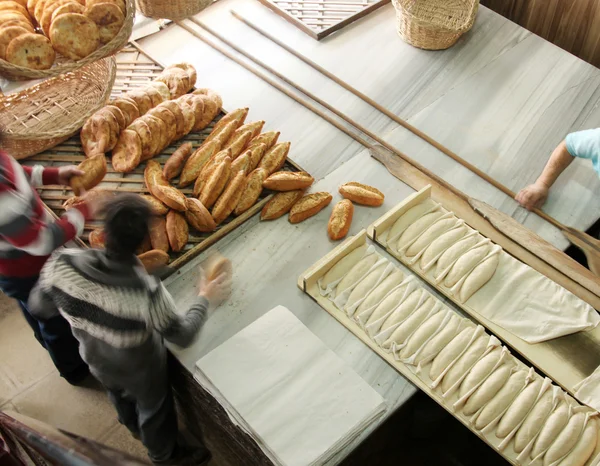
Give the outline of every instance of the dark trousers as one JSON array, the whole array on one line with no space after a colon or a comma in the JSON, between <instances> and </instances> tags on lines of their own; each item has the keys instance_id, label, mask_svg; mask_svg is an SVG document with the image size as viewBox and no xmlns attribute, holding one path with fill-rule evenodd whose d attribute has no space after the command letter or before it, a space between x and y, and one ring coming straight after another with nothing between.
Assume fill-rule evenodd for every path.
<instances>
[{"instance_id":1,"label":"dark trousers","mask_svg":"<svg viewBox=\"0 0 600 466\"><path fill-rule=\"evenodd\" d=\"M0 277L0 289L8 296L17 300L23 314L32 329L37 340L48 352L55 366L61 375L70 383L78 383L89 374L89 370L79 353L79 344L72 334L70 326L62 316L57 316L44 321L36 319L29 311L27 305L29 295L37 280L38 276L27 278L14 278Z\"/></svg>"}]
</instances>

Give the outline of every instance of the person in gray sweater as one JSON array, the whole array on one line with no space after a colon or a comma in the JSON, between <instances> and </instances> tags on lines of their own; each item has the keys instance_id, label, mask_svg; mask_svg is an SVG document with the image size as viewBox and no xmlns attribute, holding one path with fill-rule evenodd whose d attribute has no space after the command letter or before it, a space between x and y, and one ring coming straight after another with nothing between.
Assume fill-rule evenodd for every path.
<instances>
[{"instance_id":1,"label":"person in gray sweater","mask_svg":"<svg viewBox=\"0 0 600 466\"><path fill-rule=\"evenodd\" d=\"M40 319L48 319L60 314L70 323L75 338L80 342L79 351L94 377L104 385L122 423L146 445L150 459L156 464L173 465L202 465L208 463L211 455L205 447L193 448L177 444L178 431L176 414L167 371L167 354L162 338L182 347L189 346L206 320L209 310L219 305L231 290L231 268L213 280L207 280L202 269L197 298L185 313L179 314L173 299L159 279L147 273L135 253L148 234L149 221L152 215L149 204L138 195L120 195L105 210L105 249L77 250L64 249L53 254L42 270L40 278L29 299L30 310Z\"/></svg>"}]
</instances>

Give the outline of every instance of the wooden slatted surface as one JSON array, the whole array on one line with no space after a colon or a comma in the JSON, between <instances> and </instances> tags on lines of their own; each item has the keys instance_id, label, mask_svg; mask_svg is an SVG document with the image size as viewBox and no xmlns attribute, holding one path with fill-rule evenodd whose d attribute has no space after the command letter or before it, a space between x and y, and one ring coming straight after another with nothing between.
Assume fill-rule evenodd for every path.
<instances>
[{"instance_id":1,"label":"wooden slatted surface","mask_svg":"<svg viewBox=\"0 0 600 466\"><path fill-rule=\"evenodd\" d=\"M113 97L134 88L144 86L162 71L162 67L136 48L128 47L117 56L117 74L112 93ZM190 238L184 250L178 253L170 252L171 260L169 264L172 271L177 269L260 211L271 195L265 190L256 205L239 217L230 217L212 233L201 233L190 228ZM51 149L22 161L26 165L60 166L80 163L84 157L78 133L63 143ZM109 162L107 175L104 180L97 188L121 192L149 194L143 179L144 162L131 173L116 173ZM74 195L69 187L49 185L38 188L41 198L54 214L59 216L64 213L63 202ZM185 142L191 142L194 148L200 146L215 124L225 113L223 112L203 131L190 134L168 147L154 159L163 164L176 149ZM81 239L88 246L88 236L91 231L101 226L101 221L92 221L85 225L85 232ZM301 170L298 166L288 159L284 168L290 170ZM187 196L192 196L192 186L181 190Z\"/></svg>"}]
</instances>

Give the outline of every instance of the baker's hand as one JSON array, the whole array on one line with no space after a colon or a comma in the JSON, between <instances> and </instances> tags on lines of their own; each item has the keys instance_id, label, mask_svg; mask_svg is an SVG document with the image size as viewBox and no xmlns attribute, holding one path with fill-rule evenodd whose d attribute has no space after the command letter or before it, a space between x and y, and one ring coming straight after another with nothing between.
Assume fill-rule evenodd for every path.
<instances>
[{"instance_id":1,"label":"baker's hand","mask_svg":"<svg viewBox=\"0 0 600 466\"><path fill-rule=\"evenodd\" d=\"M202 267L200 267L200 276L198 290L199 296L204 296L209 302L211 308L216 308L228 297L231 292L232 279L232 275L230 271L226 271L222 273L213 280L208 279Z\"/></svg>"},{"instance_id":2,"label":"baker's hand","mask_svg":"<svg viewBox=\"0 0 600 466\"><path fill-rule=\"evenodd\" d=\"M545 185L541 183L535 183L528 186L520 191L515 198L515 200L528 210L532 210L535 208L541 208L547 199L549 191L549 188Z\"/></svg>"},{"instance_id":3,"label":"baker's hand","mask_svg":"<svg viewBox=\"0 0 600 466\"><path fill-rule=\"evenodd\" d=\"M58 180L60 184L65 186L69 185L70 179L74 176L79 176L84 174L84 172L73 165L68 166L63 166L59 168L58 175Z\"/></svg>"}]
</instances>

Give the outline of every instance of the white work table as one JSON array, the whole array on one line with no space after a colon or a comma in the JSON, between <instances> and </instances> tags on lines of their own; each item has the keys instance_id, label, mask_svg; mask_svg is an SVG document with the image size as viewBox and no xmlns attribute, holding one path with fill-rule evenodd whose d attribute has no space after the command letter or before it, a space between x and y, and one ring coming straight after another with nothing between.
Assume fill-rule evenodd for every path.
<instances>
[{"instance_id":1,"label":"white work table","mask_svg":"<svg viewBox=\"0 0 600 466\"><path fill-rule=\"evenodd\" d=\"M448 51L429 52L404 44L397 35L393 8L389 5L318 43L253 0L221 0L198 15L198 19L395 145L399 149L463 191L506 212L562 249L568 245L558 230L518 207L516 203L452 160L229 15L232 8L337 75L514 190L534 181L554 147L571 131L600 126L600 71L481 6L474 28ZM295 286L299 275L336 245L325 235L329 209L310 220L293 226L284 218L271 222L259 222L256 217L212 247L231 259L234 269L234 290L231 298L212 315L195 344L184 350L173 349L174 354L189 372L201 357L276 305L284 305L386 399L390 414L417 390ZM386 203L380 208L357 207L350 235L358 232L414 191L392 176L355 141L175 24L164 30L139 42L143 47L162 63L191 62L199 72L197 86L213 88L222 95L225 108L250 107L248 121L265 119L267 128L281 131L280 141L292 141L290 157L318 179L312 190L329 190L338 201L337 187L343 182L358 181L374 185L386 194ZM600 216L600 184L590 164L577 159L556 184L545 210L561 222L585 230ZM165 281L181 309L187 307L196 295L197 267L206 255L202 255ZM188 25L208 37L212 37L189 21ZM338 460L350 452L357 442L339 455ZM373 426L357 440L362 440L377 425Z\"/></svg>"}]
</instances>

